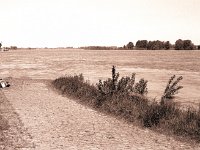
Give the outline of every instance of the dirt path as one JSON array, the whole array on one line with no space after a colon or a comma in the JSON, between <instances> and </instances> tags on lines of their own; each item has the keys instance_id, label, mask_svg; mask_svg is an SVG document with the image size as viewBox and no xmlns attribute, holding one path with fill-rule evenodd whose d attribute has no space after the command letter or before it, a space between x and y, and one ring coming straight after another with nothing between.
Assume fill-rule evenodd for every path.
<instances>
[{"instance_id":1,"label":"dirt path","mask_svg":"<svg viewBox=\"0 0 200 150\"><path fill-rule=\"evenodd\" d=\"M24 126L19 116L15 111L11 104L6 97L3 92L4 91L0 89L0 113L1 117L0 124L0 150L16 150L24 148L34 148L34 144L32 141L32 137Z\"/></svg>"},{"instance_id":2,"label":"dirt path","mask_svg":"<svg viewBox=\"0 0 200 150\"><path fill-rule=\"evenodd\" d=\"M32 142L36 146L28 149L44 150L81 149L106 149L110 150L127 149L140 149L138 150L147 149L161 150L168 149L200 149L200 146L192 147L188 144L177 141L170 137L153 132L147 129L142 129L125 123L109 116L106 116L77 103L74 101L60 95L55 92L50 88L41 80L29 80L15 79L11 81L11 87L4 90L6 96L19 115L25 127L32 137Z\"/></svg>"}]
</instances>

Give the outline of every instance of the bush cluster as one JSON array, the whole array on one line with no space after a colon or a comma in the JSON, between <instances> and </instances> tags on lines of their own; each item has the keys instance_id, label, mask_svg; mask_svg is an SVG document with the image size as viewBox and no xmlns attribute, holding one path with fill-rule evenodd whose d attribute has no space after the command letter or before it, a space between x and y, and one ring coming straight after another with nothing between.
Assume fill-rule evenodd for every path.
<instances>
[{"instance_id":1,"label":"bush cluster","mask_svg":"<svg viewBox=\"0 0 200 150\"><path fill-rule=\"evenodd\" d=\"M72 76L62 77L61 77L53 81L53 85L63 93L61 94L66 94L73 97L78 98L78 99L87 101L89 103L90 101L92 105L94 102L94 101L98 95L96 87L94 85L90 85L89 82L86 82L82 74L78 75Z\"/></svg>"},{"instance_id":2,"label":"bush cluster","mask_svg":"<svg viewBox=\"0 0 200 150\"><path fill-rule=\"evenodd\" d=\"M119 73L117 73L115 68L113 65L112 72L112 77L104 81L100 81L95 85L91 85L89 82L85 81L83 75L68 76L59 78L53 81L53 85L64 94L72 96L77 99L84 103L88 104L94 108L114 115L125 119L130 122L138 123L145 127L157 127L153 129L160 129L164 131L173 133L177 135L186 136L199 141L200 139L200 108L198 111L191 108L186 111L181 109L173 102L174 95L183 87L178 85L182 78L181 76L176 79L174 75L170 78L163 95L160 99L160 101L151 100L145 95L148 93L147 84L147 80L142 79L137 83L135 83L135 73L130 77L123 77L119 80Z\"/></svg>"}]
</instances>

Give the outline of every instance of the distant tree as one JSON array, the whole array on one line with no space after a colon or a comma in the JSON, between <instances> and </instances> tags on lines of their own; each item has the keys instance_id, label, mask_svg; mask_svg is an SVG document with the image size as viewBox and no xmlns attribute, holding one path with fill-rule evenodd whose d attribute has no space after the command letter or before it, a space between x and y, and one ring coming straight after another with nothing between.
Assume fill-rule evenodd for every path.
<instances>
[{"instance_id":1,"label":"distant tree","mask_svg":"<svg viewBox=\"0 0 200 150\"><path fill-rule=\"evenodd\" d=\"M123 49L126 49L126 46L124 44Z\"/></svg>"},{"instance_id":2,"label":"distant tree","mask_svg":"<svg viewBox=\"0 0 200 150\"><path fill-rule=\"evenodd\" d=\"M117 46L87 46L85 47L81 47L82 49L95 50L111 50L118 49Z\"/></svg>"},{"instance_id":3,"label":"distant tree","mask_svg":"<svg viewBox=\"0 0 200 150\"><path fill-rule=\"evenodd\" d=\"M129 42L127 45L128 50L129 49L133 49L134 47L134 46L133 42Z\"/></svg>"},{"instance_id":4,"label":"distant tree","mask_svg":"<svg viewBox=\"0 0 200 150\"><path fill-rule=\"evenodd\" d=\"M195 47L191 40L186 40L178 39L175 43L175 49L178 50L191 50L195 49Z\"/></svg>"},{"instance_id":5,"label":"distant tree","mask_svg":"<svg viewBox=\"0 0 200 150\"><path fill-rule=\"evenodd\" d=\"M182 39L178 39L175 43L175 50L183 50L184 48L183 43L184 43Z\"/></svg>"},{"instance_id":6,"label":"distant tree","mask_svg":"<svg viewBox=\"0 0 200 150\"><path fill-rule=\"evenodd\" d=\"M10 49L16 50L17 48L17 46L10 46Z\"/></svg>"},{"instance_id":7,"label":"distant tree","mask_svg":"<svg viewBox=\"0 0 200 150\"><path fill-rule=\"evenodd\" d=\"M199 46L198 44L197 49L200 50L200 45Z\"/></svg>"},{"instance_id":8,"label":"distant tree","mask_svg":"<svg viewBox=\"0 0 200 150\"><path fill-rule=\"evenodd\" d=\"M138 48L147 49L148 41L146 40L138 40L136 43L136 47Z\"/></svg>"},{"instance_id":9,"label":"distant tree","mask_svg":"<svg viewBox=\"0 0 200 150\"><path fill-rule=\"evenodd\" d=\"M152 41L149 41L147 45L147 49L150 50L152 49L153 43Z\"/></svg>"},{"instance_id":10,"label":"distant tree","mask_svg":"<svg viewBox=\"0 0 200 150\"><path fill-rule=\"evenodd\" d=\"M0 43L0 50L2 46L2 43Z\"/></svg>"},{"instance_id":11,"label":"distant tree","mask_svg":"<svg viewBox=\"0 0 200 150\"><path fill-rule=\"evenodd\" d=\"M184 40L183 42L183 46L184 50L191 50L195 49L195 47L191 40Z\"/></svg>"},{"instance_id":12,"label":"distant tree","mask_svg":"<svg viewBox=\"0 0 200 150\"><path fill-rule=\"evenodd\" d=\"M159 50L160 49L159 42L155 41L154 42L153 40L151 49L154 50Z\"/></svg>"},{"instance_id":13,"label":"distant tree","mask_svg":"<svg viewBox=\"0 0 200 150\"><path fill-rule=\"evenodd\" d=\"M149 41L147 45L147 49L150 50L159 50L164 49L164 42L158 40L156 41Z\"/></svg>"},{"instance_id":14,"label":"distant tree","mask_svg":"<svg viewBox=\"0 0 200 150\"><path fill-rule=\"evenodd\" d=\"M169 50L171 47L171 45L169 41L166 41L164 44L164 46L165 50Z\"/></svg>"},{"instance_id":15,"label":"distant tree","mask_svg":"<svg viewBox=\"0 0 200 150\"><path fill-rule=\"evenodd\" d=\"M166 42L157 40L156 43L158 46L160 51L161 50L165 48L165 47L164 43Z\"/></svg>"}]
</instances>

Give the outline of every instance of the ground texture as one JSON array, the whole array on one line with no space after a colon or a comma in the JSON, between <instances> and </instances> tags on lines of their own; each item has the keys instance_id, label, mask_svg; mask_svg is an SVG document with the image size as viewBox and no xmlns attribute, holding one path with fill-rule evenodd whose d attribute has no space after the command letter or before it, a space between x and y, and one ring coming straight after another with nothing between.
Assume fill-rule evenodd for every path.
<instances>
[{"instance_id":1,"label":"ground texture","mask_svg":"<svg viewBox=\"0 0 200 150\"><path fill-rule=\"evenodd\" d=\"M26 145L22 144L20 148L31 149L43 150L58 149L109 149L107 150L136 149L145 150L150 149L154 150L175 149L200 149L199 145L192 145L177 141L171 137L153 132L148 129L144 129L133 126L109 116L104 115L84 106L79 104L72 100L62 96L57 93L48 86L47 81L40 80L18 79L10 79L11 87L3 91L19 116L24 125L23 128L27 129L25 134L30 135L28 139L31 139L32 144ZM15 145L17 149L20 146Z\"/></svg>"},{"instance_id":2,"label":"ground texture","mask_svg":"<svg viewBox=\"0 0 200 150\"><path fill-rule=\"evenodd\" d=\"M34 147L34 143L32 141L32 137L24 126L23 122L21 121L20 117L16 112L12 105L5 96L3 92L3 91L0 90L0 113L2 116L0 123L0 127L4 127L0 129L0 150L15 150L25 148L29 148Z\"/></svg>"},{"instance_id":3,"label":"ground texture","mask_svg":"<svg viewBox=\"0 0 200 150\"><path fill-rule=\"evenodd\" d=\"M112 65L116 65L117 72L120 72L120 76L129 76L133 73L136 73L136 80L143 78L149 80L148 84L149 96L158 99L160 98L170 77L174 74L178 76L182 75L184 80L180 83L184 87L176 98L176 101L184 105L197 106L199 105L200 97L200 77L200 60L199 62L200 55L199 51L147 51L143 50L133 51L106 51L82 50L50 49L34 49L32 50L20 50L4 52L0 52L0 78L9 77L17 78L46 79L53 79L66 75L72 75L82 73L86 79L93 83L97 83L99 79L106 79L111 76L111 71Z\"/></svg>"},{"instance_id":4,"label":"ground texture","mask_svg":"<svg viewBox=\"0 0 200 150\"><path fill-rule=\"evenodd\" d=\"M67 149L109 149L107 150L123 149L200 149L200 145L187 143L178 141L171 137L150 131L152 130L137 127L98 112L77 103L73 100L60 95L49 86L49 80L68 74L74 75L75 74L83 73L85 77L93 83L97 82L100 79L105 79L110 76L112 65L116 65L121 75L129 75L134 71L139 78L143 77L149 80L149 93L152 93L151 97L160 97L165 87L169 77L174 74L183 75L184 79L182 83L184 87L176 99L180 104L197 106L199 102L200 78L199 80L200 64L199 57L200 53L193 51L189 52L161 51L157 52L133 51L94 51L72 50L19 50L0 53L1 62L0 63L0 78L4 78L10 82L11 86L0 91L1 105L1 113L8 122L9 128L1 131L0 149L6 149L10 150L17 149L26 149L47 150L54 149L58 150Z\"/></svg>"}]
</instances>

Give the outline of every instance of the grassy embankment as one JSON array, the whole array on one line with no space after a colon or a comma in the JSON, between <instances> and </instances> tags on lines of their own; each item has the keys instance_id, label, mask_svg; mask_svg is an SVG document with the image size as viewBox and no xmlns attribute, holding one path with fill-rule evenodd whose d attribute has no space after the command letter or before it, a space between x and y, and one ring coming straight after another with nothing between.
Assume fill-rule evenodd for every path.
<instances>
[{"instance_id":1,"label":"grassy embankment","mask_svg":"<svg viewBox=\"0 0 200 150\"><path fill-rule=\"evenodd\" d=\"M183 87L178 85L182 78L181 76L177 78L174 76L171 77L161 98L159 102L147 98L146 94L148 93L147 84L147 80L140 79L138 83L135 83L135 74L132 74L132 77L123 77L119 80L119 73L116 73L115 67L113 65L112 72L112 78L110 78L105 81L100 81L95 85L91 85L89 82L85 81L83 75L79 75L71 76L61 77L53 81L54 87L62 92L62 94L73 97L86 104L94 108L116 116L121 117L130 122L133 122L141 125L147 127L157 130L172 133L181 136L190 138L195 140L200 141L200 110L196 110L189 107L187 111L179 108L174 102L174 95Z\"/></svg>"}]
</instances>

